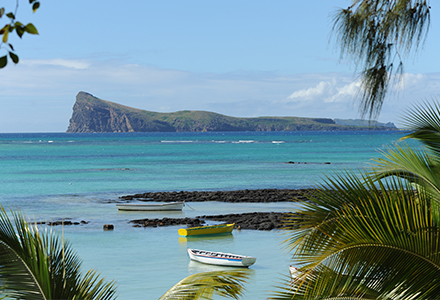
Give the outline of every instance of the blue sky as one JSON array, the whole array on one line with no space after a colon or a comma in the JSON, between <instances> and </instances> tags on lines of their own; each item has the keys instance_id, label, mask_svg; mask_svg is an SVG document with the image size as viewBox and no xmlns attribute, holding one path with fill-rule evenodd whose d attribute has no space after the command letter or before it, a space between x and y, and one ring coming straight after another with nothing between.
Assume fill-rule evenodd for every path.
<instances>
[{"instance_id":1,"label":"blue sky","mask_svg":"<svg viewBox=\"0 0 440 300\"><path fill-rule=\"evenodd\" d=\"M349 6L350 0L321 0L309 1L279 0L275 1L249 0L231 1L173 0L151 1L75 0L41 0L41 7L35 14L31 14L28 1L21 0L17 19L24 23L32 22L41 33L37 36L25 35L21 40L15 36L10 39L20 58L20 63L0 70L0 132L64 132L68 126L76 94L83 90L102 99L141 109L162 112L172 112L180 110L204 110L239 117L279 116L317 117L354 119L359 117L355 95L357 80L354 63L340 60L335 41L331 39L332 15L336 9ZM440 35L438 6L432 4L431 28L424 48L417 55L406 60L404 85L390 93L378 121L399 123L401 113L412 104L438 96L440 83L439 42ZM15 6L15 0L1 1L9 10Z\"/></svg>"}]
</instances>

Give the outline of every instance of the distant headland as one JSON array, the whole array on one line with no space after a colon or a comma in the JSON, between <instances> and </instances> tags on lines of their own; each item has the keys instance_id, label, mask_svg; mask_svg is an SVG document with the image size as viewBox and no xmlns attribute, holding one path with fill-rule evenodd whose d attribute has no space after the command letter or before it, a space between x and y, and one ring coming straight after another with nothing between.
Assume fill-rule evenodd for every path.
<instances>
[{"instance_id":1,"label":"distant headland","mask_svg":"<svg viewBox=\"0 0 440 300\"><path fill-rule=\"evenodd\" d=\"M370 122L363 120L347 120L323 118L277 117L239 118L206 111L181 111L170 113L161 113L137 109L100 99L86 92L79 92L76 97L76 101L73 107L73 111L68 128L66 132L71 133L114 132L195 132L218 131L318 131L325 130L329 131L350 130L397 130L393 123Z\"/></svg>"}]
</instances>

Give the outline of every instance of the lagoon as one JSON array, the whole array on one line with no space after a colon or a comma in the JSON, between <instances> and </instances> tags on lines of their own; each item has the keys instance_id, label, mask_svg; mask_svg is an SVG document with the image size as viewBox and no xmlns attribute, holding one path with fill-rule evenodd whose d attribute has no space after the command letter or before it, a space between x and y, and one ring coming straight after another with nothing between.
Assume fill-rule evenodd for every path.
<instances>
[{"instance_id":1,"label":"lagoon","mask_svg":"<svg viewBox=\"0 0 440 300\"><path fill-rule=\"evenodd\" d=\"M267 188L290 189L312 187L324 174L328 175L343 169L356 169L367 165L371 158L380 156L377 150L396 142L404 133L387 131L354 131L350 132L235 132L213 133L133 133L79 134L55 133L0 134L0 199L2 206L20 209L31 221L51 221L63 219L84 220L88 224L52 227L69 240L84 262L84 269L94 268L106 278L117 282L119 299L157 299L173 285L188 275L220 268L190 262L186 251L187 247L256 256L258 261L250 268L250 279L244 299L266 299L273 286L288 275L288 266L295 261L280 247L284 237L280 231L234 230L232 236L203 239L187 239L177 236L178 227L135 228L127 221L140 218L187 217L206 215L263 211L283 212L296 210L294 203L248 203L192 202L181 212L122 212L117 210L114 202L123 195L153 191L210 190L263 189ZM114 231L103 231L102 226L107 223L115 224ZM300 164L288 164L289 160Z\"/></svg>"}]
</instances>

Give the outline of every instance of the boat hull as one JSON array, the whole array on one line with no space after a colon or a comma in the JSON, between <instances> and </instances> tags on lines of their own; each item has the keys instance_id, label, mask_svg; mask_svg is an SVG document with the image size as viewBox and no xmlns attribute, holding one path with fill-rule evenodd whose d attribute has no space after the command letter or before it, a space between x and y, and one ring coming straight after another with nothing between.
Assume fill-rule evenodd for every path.
<instances>
[{"instance_id":1,"label":"boat hull","mask_svg":"<svg viewBox=\"0 0 440 300\"><path fill-rule=\"evenodd\" d=\"M239 255L235 254L218 252L207 251L194 249L188 249L188 253L191 260L206 264L225 266L238 267L248 267L252 265L257 261L255 257Z\"/></svg>"},{"instance_id":2,"label":"boat hull","mask_svg":"<svg viewBox=\"0 0 440 300\"><path fill-rule=\"evenodd\" d=\"M129 211L182 211L184 204L184 202L174 202L170 203L155 204L135 203L130 203L118 204L116 205L118 209L118 210Z\"/></svg>"},{"instance_id":3,"label":"boat hull","mask_svg":"<svg viewBox=\"0 0 440 300\"><path fill-rule=\"evenodd\" d=\"M178 230L179 235L184 236L208 235L215 234L231 233L234 228L235 224L235 223L231 224L224 224L207 226L203 226L186 228L182 228Z\"/></svg>"}]
</instances>

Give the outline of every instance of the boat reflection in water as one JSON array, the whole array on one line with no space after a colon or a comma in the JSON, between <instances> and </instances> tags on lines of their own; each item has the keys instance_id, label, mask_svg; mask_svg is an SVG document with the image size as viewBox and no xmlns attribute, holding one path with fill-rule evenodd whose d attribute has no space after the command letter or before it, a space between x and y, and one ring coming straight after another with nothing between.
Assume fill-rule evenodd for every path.
<instances>
[{"instance_id":1,"label":"boat reflection in water","mask_svg":"<svg viewBox=\"0 0 440 300\"><path fill-rule=\"evenodd\" d=\"M238 268L231 266L225 266L206 264L191 260L190 260L188 264L188 272L192 274L204 272L219 271L229 271L235 269L248 272L250 275L255 274L255 269L248 268L242 269L244 268Z\"/></svg>"},{"instance_id":2,"label":"boat reflection in water","mask_svg":"<svg viewBox=\"0 0 440 300\"><path fill-rule=\"evenodd\" d=\"M192 227L184 228L179 228L178 232L180 236L186 236L207 235L214 235L221 234L230 233L234 230L235 223L231 223L233 224L222 224L203 226Z\"/></svg>"},{"instance_id":3,"label":"boat reflection in water","mask_svg":"<svg viewBox=\"0 0 440 300\"><path fill-rule=\"evenodd\" d=\"M143 202L141 203L119 203L115 206L119 209L117 210L128 211L182 211L183 208L185 204L184 202L180 202L160 203L147 203Z\"/></svg>"},{"instance_id":4,"label":"boat reflection in water","mask_svg":"<svg viewBox=\"0 0 440 300\"><path fill-rule=\"evenodd\" d=\"M179 243L182 243L193 242L197 245L199 241L200 242L204 245L209 244L214 244L218 241L221 240L226 241L231 240L231 242L234 238L234 235L231 233L224 233L220 234L210 235L205 235L183 236L179 236Z\"/></svg>"}]
</instances>

